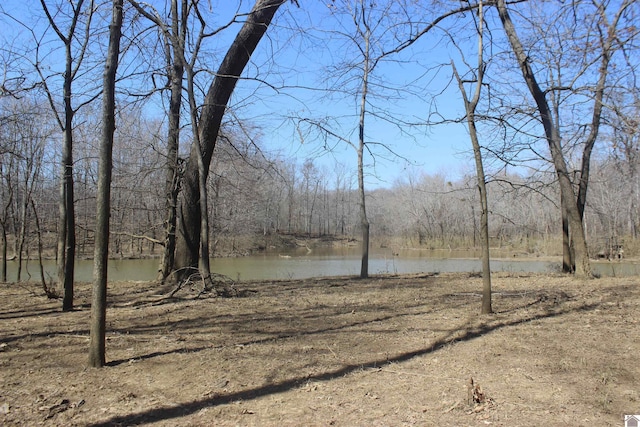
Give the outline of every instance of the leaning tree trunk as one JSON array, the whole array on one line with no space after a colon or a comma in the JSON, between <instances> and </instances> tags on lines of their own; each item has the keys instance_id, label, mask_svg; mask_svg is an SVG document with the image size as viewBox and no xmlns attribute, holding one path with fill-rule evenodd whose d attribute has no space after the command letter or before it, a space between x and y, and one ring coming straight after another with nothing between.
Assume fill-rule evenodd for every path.
<instances>
[{"instance_id":1,"label":"leaning tree trunk","mask_svg":"<svg viewBox=\"0 0 640 427\"><path fill-rule=\"evenodd\" d=\"M112 21L110 27L109 43L103 78L103 110L102 114L103 128L102 139L100 149L99 170L97 194L97 210L94 257L94 277L91 313L89 360L89 367L101 367L105 365L106 300L107 294L107 277L109 234L110 200L110 191L112 171L112 157L113 139L115 128L115 86L120 46L121 31L123 18L123 0L113 0Z\"/></svg>"},{"instance_id":2,"label":"leaning tree trunk","mask_svg":"<svg viewBox=\"0 0 640 427\"><path fill-rule=\"evenodd\" d=\"M524 49L508 12L505 0L498 0L497 6L500 18L528 88L533 97L538 109L543 126L560 187L561 195L566 200L565 207L574 245L575 263L575 275L579 277L588 277L592 276L586 240L581 216L578 208L576 195L569 174L565 159L563 155L559 131L553 120L550 108L546 98L546 92L541 89L529 62L529 58Z\"/></svg>"},{"instance_id":3,"label":"leaning tree trunk","mask_svg":"<svg viewBox=\"0 0 640 427\"><path fill-rule=\"evenodd\" d=\"M197 268L199 258L201 226L200 195L198 159L201 154L205 173L207 174L224 114L231 95L240 76L259 42L265 33L276 11L287 0L257 0L252 10L228 51L208 91L201 111L198 129L201 146L193 144L183 178L181 195L178 207L178 223L176 241L175 269L181 272L177 277L182 278L186 269Z\"/></svg>"}]
</instances>

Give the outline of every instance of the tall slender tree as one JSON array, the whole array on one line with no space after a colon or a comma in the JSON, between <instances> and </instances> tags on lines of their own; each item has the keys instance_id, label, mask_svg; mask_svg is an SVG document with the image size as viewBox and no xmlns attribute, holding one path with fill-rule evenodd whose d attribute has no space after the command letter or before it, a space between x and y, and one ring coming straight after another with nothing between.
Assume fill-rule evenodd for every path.
<instances>
[{"instance_id":1,"label":"tall slender tree","mask_svg":"<svg viewBox=\"0 0 640 427\"><path fill-rule=\"evenodd\" d=\"M171 25L170 36L166 38L167 42L165 48L170 81L169 125L166 158L165 199L165 241L162 260L158 277L163 281L168 278L174 266L177 214L177 204L179 188L179 153L180 123L185 62L184 48L186 40L187 30L188 8L187 0L181 0L178 7L178 0L171 0Z\"/></svg>"},{"instance_id":2,"label":"tall slender tree","mask_svg":"<svg viewBox=\"0 0 640 427\"><path fill-rule=\"evenodd\" d=\"M88 363L90 367L101 367L105 365L106 306L107 290L107 274L109 243L109 221L111 210L110 204L112 169L112 154L115 125L115 97L116 75L119 58L123 16L123 0L113 0L112 9L112 19L109 28L109 42L103 77L102 137L100 151L96 214L96 231L94 257L94 273L91 315L89 358Z\"/></svg>"},{"instance_id":3,"label":"tall slender tree","mask_svg":"<svg viewBox=\"0 0 640 427\"><path fill-rule=\"evenodd\" d=\"M170 0L169 24L162 20L159 13L155 9L151 11L135 0L128 0L138 12L157 25L163 40L167 74L169 81L169 102L164 192L165 196L165 218L164 225L165 231L163 251L159 272L159 278L163 283L170 275L174 266L176 239L177 207L180 175L179 164L179 151L184 77L187 60L185 56L185 47L187 39L188 22L190 11L198 7L189 0ZM200 40L194 45L199 46Z\"/></svg>"},{"instance_id":4,"label":"tall slender tree","mask_svg":"<svg viewBox=\"0 0 640 427\"><path fill-rule=\"evenodd\" d=\"M465 108L467 126L473 149L476 172L476 178L480 201L480 237L482 249L482 270L483 282L482 305L481 311L483 315L492 313L492 295L489 240L489 225L488 216L489 212L486 179L483 162L482 149L479 140L476 122L476 111L481 95L485 70L486 66L483 55L484 47L484 22L483 1L479 0L476 25L478 37L477 67L472 71L475 75L471 82L475 84L472 97L468 96L464 81L460 76L453 61L452 66L463 100Z\"/></svg>"},{"instance_id":5,"label":"tall slender tree","mask_svg":"<svg viewBox=\"0 0 640 427\"><path fill-rule=\"evenodd\" d=\"M73 310L76 233L74 195L73 151L74 141L74 117L81 106L91 101L92 97L79 104L74 106L73 84L83 67L92 33L91 29L94 5L93 1L77 0L68 2L70 19L67 28L63 28L56 15L51 12L51 6L43 0L39 0L49 24L64 47L64 71L62 75L62 111L60 111L54 95L55 91L50 85L42 65L36 57L35 65L50 104L63 135L59 205L59 218L57 256L58 264L58 282L63 290L63 311ZM56 8L63 8L63 5L55 5ZM40 48L35 51L39 54Z\"/></svg>"},{"instance_id":6,"label":"tall slender tree","mask_svg":"<svg viewBox=\"0 0 640 427\"><path fill-rule=\"evenodd\" d=\"M335 73L331 81L332 91L339 97L353 101L356 106L353 114L347 113L347 119L328 118L320 120L304 118L299 121L300 126L309 125L328 137L334 139L352 148L356 152L357 192L360 231L362 236L361 249L360 278L367 278L369 274L370 225L367 211L367 198L365 186L365 157L373 153L372 146L382 147L392 152L390 148L382 142L373 140L367 131L367 120L374 115L373 97L397 91L390 82L382 81L378 72L382 64L399 51L395 49L405 36L403 26L408 22L409 8L404 2L387 1L378 3L363 0L353 1L340 0L328 5L329 11L337 23L336 29L326 34L326 38L334 38L345 44L345 57L340 59L341 63L334 68ZM385 120L393 123L398 121L385 110ZM339 129L329 123L342 121L346 131ZM355 139L348 136L352 133L358 136ZM357 121L351 121L353 116L357 117ZM372 88L376 89L372 94Z\"/></svg>"}]
</instances>

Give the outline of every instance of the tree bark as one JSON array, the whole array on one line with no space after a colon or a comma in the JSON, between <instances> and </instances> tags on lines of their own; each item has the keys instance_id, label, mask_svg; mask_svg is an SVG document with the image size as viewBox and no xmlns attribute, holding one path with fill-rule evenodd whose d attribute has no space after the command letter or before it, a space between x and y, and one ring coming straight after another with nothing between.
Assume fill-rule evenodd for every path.
<instances>
[{"instance_id":1,"label":"tree bark","mask_svg":"<svg viewBox=\"0 0 640 427\"><path fill-rule=\"evenodd\" d=\"M200 144L194 143L191 148L190 156L186 165L178 211L178 223L176 241L175 269L181 272L178 277L184 277L188 269L198 267L201 227L199 161L201 155L205 173L207 175L223 117L230 97L241 74L279 7L287 0L257 0L252 10L228 51L207 93L200 115L198 129ZM205 183L207 176L203 176Z\"/></svg>"},{"instance_id":2,"label":"tree bark","mask_svg":"<svg viewBox=\"0 0 640 427\"><path fill-rule=\"evenodd\" d=\"M361 266L360 278L368 278L368 273L369 255L370 225L367 217L366 204L366 198L364 184L364 150L366 145L365 138L365 124L370 67L370 39L371 33L369 28L367 22L363 22L365 30L363 34L365 45L363 51L363 75L360 100L359 123L359 137L357 149L358 175L358 186L360 213L360 218L362 233L362 243ZM363 21L365 20L364 7L363 7Z\"/></svg>"},{"instance_id":3,"label":"tree bark","mask_svg":"<svg viewBox=\"0 0 640 427\"><path fill-rule=\"evenodd\" d=\"M60 226L58 241L58 281L62 286L64 291L62 311L68 311L73 310L74 288L75 250L75 220L74 197L73 166L73 119L75 112L71 104L71 85L72 81L71 72L72 59L69 44L67 44L67 50L66 71L63 91L64 95L65 124L62 160L62 176L59 207L60 215Z\"/></svg>"},{"instance_id":4,"label":"tree bark","mask_svg":"<svg viewBox=\"0 0 640 427\"><path fill-rule=\"evenodd\" d=\"M2 254L2 273L1 281L7 283L7 253L8 245L6 228L3 222L1 225L2 231L1 235L2 241L2 250L1 248Z\"/></svg>"},{"instance_id":5,"label":"tree bark","mask_svg":"<svg viewBox=\"0 0 640 427\"><path fill-rule=\"evenodd\" d=\"M109 237L110 195L112 168L112 157L113 139L115 128L115 91L116 73L118 64L123 16L123 0L113 0L112 21L110 25L108 50L103 78L103 130L100 151L97 197L97 211L95 240L93 293L91 311L89 359L88 363L90 367L101 367L105 365L106 300L107 294L107 276Z\"/></svg>"},{"instance_id":6,"label":"tree bark","mask_svg":"<svg viewBox=\"0 0 640 427\"><path fill-rule=\"evenodd\" d=\"M575 263L571 241L570 229L569 224L569 219L566 207L567 200L561 193L561 207L562 229L562 238L563 254L562 271L566 273L573 273L575 270Z\"/></svg>"},{"instance_id":7,"label":"tree bark","mask_svg":"<svg viewBox=\"0 0 640 427\"><path fill-rule=\"evenodd\" d=\"M171 0L171 13L172 19L171 36L167 43L167 57L171 82L169 112L165 189L165 241L159 275L159 279L164 282L173 270L175 257L178 195L179 189L179 148L180 120L182 101L182 95L184 75L184 57L183 44L186 38L186 28L187 8L186 1L182 1L181 16L179 20L177 0Z\"/></svg>"}]
</instances>

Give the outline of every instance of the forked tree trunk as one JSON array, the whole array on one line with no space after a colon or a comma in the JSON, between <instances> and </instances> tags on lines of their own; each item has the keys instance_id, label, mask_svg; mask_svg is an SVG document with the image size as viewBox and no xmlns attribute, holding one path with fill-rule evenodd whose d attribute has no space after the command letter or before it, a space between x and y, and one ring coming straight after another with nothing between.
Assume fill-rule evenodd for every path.
<instances>
[{"instance_id":1,"label":"forked tree trunk","mask_svg":"<svg viewBox=\"0 0 640 427\"><path fill-rule=\"evenodd\" d=\"M529 59L520 40L506 7L506 0L498 0L497 5L500 18L526 83L536 103L558 179L562 198L563 196L566 201L565 205L569 227L574 245L575 263L575 275L579 277L592 277L590 262L588 256L588 250L582 220L578 208L576 195L568 171L565 159L562 152L561 141L558 128L554 123L546 96L546 92L541 89L532 68L529 63Z\"/></svg>"},{"instance_id":2,"label":"forked tree trunk","mask_svg":"<svg viewBox=\"0 0 640 427\"><path fill-rule=\"evenodd\" d=\"M201 154L205 173L207 175L223 117L230 97L240 76L259 42L265 33L275 13L286 0L257 0L254 6L223 60L206 96L201 111L198 129L201 146L193 144L184 174L181 195L178 207L178 223L176 241L175 269L186 274L188 268L194 268L198 266L202 220L200 208L200 183L198 163ZM182 278L184 274L179 272L178 277ZM204 176L205 183L208 176Z\"/></svg>"},{"instance_id":3,"label":"forked tree trunk","mask_svg":"<svg viewBox=\"0 0 640 427\"><path fill-rule=\"evenodd\" d=\"M585 141L585 145L583 150L580 174L578 185L577 206L580 218L584 223L584 212L586 204L590 172L590 161L594 146L598 136L601 121L606 83L609 66L617 36L616 29L618 22L624 11L633 1L627 0L621 4L617 13L614 17L613 22L609 23L603 8L599 8L599 14L607 29L599 33L602 50L598 75L598 80L594 92L594 103L590 130ZM565 212L563 208L563 271L572 271L575 267L575 259L572 242L570 237L571 229L566 225ZM567 259L570 263L569 270L565 267Z\"/></svg>"}]
</instances>

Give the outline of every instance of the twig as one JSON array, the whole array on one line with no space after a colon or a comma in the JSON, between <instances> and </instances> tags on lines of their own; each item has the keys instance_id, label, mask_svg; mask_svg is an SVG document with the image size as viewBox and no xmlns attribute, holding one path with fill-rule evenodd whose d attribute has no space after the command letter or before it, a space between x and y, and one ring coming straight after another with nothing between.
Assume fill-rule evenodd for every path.
<instances>
[{"instance_id":1,"label":"twig","mask_svg":"<svg viewBox=\"0 0 640 427\"><path fill-rule=\"evenodd\" d=\"M326 345L328 349L334 357L338 360L340 360L335 352L331 349L329 345L328 344Z\"/></svg>"}]
</instances>

